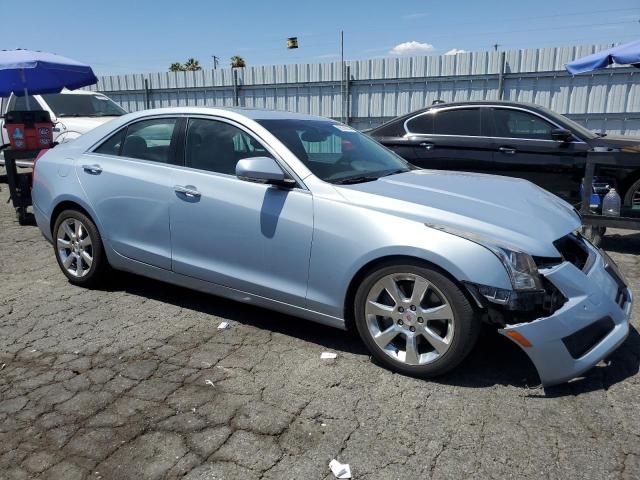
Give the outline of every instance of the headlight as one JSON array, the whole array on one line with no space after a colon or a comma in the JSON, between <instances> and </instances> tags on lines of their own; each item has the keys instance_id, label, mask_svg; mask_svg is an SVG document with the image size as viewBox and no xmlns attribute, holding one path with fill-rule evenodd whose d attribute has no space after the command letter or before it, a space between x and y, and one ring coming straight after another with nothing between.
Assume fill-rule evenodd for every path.
<instances>
[{"instance_id":1,"label":"headlight","mask_svg":"<svg viewBox=\"0 0 640 480\"><path fill-rule=\"evenodd\" d=\"M485 245L496 254L505 267L510 277L514 290L522 291L537 290L542 290L542 284L538 272L537 267L532 257L526 253L514 251L501 247L494 247Z\"/></svg>"}]
</instances>

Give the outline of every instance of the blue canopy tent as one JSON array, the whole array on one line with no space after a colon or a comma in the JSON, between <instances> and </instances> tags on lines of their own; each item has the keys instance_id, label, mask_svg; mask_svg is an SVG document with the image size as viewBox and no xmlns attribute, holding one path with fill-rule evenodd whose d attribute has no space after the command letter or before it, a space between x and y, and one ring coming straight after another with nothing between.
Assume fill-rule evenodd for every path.
<instances>
[{"instance_id":1,"label":"blue canopy tent","mask_svg":"<svg viewBox=\"0 0 640 480\"><path fill-rule=\"evenodd\" d=\"M631 65L640 68L640 40L638 40L604 50L585 57L580 58L566 64L567 71L572 74L577 74L605 68L614 63L622 65Z\"/></svg>"},{"instance_id":2,"label":"blue canopy tent","mask_svg":"<svg viewBox=\"0 0 640 480\"><path fill-rule=\"evenodd\" d=\"M12 94L27 96L30 91L32 94L57 93L66 88L71 90L97 83L97 79L90 66L81 63L71 59L50 53L30 50L16 49L18 50L0 50L0 97Z\"/></svg>"}]
</instances>

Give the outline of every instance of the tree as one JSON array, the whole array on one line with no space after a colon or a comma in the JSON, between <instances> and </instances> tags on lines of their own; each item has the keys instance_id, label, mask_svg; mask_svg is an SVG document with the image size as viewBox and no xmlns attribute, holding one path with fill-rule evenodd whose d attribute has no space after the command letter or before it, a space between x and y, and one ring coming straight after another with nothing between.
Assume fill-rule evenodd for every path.
<instances>
[{"instance_id":1,"label":"tree","mask_svg":"<svg viewBox=\"0 0 640 480\"><path fill-rule=\"evenodd\" d=\"M202 70L202 68L199 63L199 61L193 58L189 58L185 64L183 65L183 69L187 71L197 71Z\"/></svg>"},{"instance_id":2,"label":"tree","mask_svg":"<svg viewBox=\"0 0 640 480\"><path fill-rule=\"evenodd\" d=\"M246 66L245 60L241 57L236 55L236 56L231 57L231 67L234 68L241 68Z\"/></svg>"},{"instance_id":3,"label":"tree","mask_svg":"<svg viewBox=\"0 0 640 480\"><path fill-rule=\"evenodd\" d=\"M173 72L184 71L184 66L179 62L175 62L171 64L169 68L169 71Z\"/></svg>"}]
</instances>

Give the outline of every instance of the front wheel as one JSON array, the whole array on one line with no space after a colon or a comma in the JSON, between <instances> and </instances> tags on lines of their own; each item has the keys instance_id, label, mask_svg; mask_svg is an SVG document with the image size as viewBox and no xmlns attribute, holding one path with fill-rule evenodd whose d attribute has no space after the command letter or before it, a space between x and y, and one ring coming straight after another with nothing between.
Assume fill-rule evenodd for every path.
<instances>
[{"instance_id":1,"label":"front wheel","mask_svg":"<svg viewBox=\"0 0 640 480\"><path fill-rule=\"evenodd\" d=\"M481 322L468 300L459 287L443 274L434 269L417 264L404 264L384 267L369 274L360 285L355 298L355 322L360 335L374 357L380 362L394 371L413 376L430 377L440 375L456 367L470 352L477 340L481 327Z\"/></svg>"},{"instance_id":2,"label":"front wheel","mask_svg":"<svg viewBox=\"0 0 640 480\"><path fill-rule=\"evenodd\" d=\"M57 261L62 271L72 284L83 286L94 286L102 280L103 273L107 266L107 261L105 256L102 242L98 231L92 220L83 213L75 210L65 210L57 218L53 229L54 237L54 249Z\"/></svg>"}]
</instances>

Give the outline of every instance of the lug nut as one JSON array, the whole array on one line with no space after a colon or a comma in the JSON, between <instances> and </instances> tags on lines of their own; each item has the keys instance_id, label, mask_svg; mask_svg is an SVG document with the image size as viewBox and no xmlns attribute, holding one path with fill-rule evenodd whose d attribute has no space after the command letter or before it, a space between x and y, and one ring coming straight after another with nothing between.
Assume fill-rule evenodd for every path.
<instances>
[{"instance_id":1,"label":"lug nut","mask_svg":"<svg viewBox=\"0 0 640 480\"><path fill-rule=\"evenodd\" d=\"M416 310L416 306L415 305L411 305L410 308L411 311L415 311Z\"/></svg>"},{"instance_id":2,"label":"lug nut","mask_svg":"<svg viewBox=\"0 0 640 480\"><path fill-rule=\"evenodd\" d=\"M403 325L403 321L402 320L398 320L398 325Z\"/></svg>"},{"instance_id":3,"label":"lug nut","mask_svg":"<svg viewBox=\"0 0 640 480\"><path fill-rule=\"evenodd\" d=\"M424 321L422 317L418 317L418 320L417 318L418 323L423 323Z\"/></svg>"},{"instance_id":4,"label":"lug nut","mask_svg":"<svg viewBox=\"0 0 640 480\"><path fill-rule=\"evenodd\" d=\"M404 312L404 308L402 307L398 307L398 310L400 313Z\"/></svg>"},{"instance_id":5,"label":"lug nut","mask_svg":"<svg viewBox=\"0 0 640 480\"><path fill-rule=\"evenodd\" d=\"M415 332L416 328L415 330L415 327L411 326L410 329L411 332Z\"/></svg>"}]
</instances>

